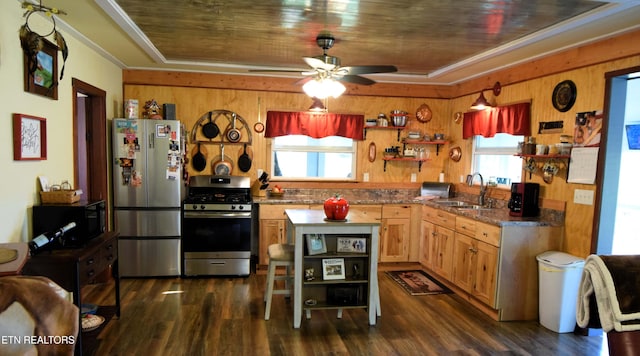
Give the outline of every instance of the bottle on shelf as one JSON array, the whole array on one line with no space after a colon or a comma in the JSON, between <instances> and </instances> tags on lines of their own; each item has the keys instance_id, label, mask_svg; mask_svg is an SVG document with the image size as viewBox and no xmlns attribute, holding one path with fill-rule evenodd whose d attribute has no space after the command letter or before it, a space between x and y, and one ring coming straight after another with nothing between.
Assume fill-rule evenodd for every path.
<instances>
[{"instance_id":1,"label":"bottle on shelf","mask_svg":"<svg viewBox=\"0 0 640 356\"><path fill-rule=\"evenodd\" d=\"M66 232L76 227L76 222L70 222L56 231L43 233L31 240L28 244L29 249L31 255L35 255L57 240L60 242Z\"/></svg>"}]
</instances>

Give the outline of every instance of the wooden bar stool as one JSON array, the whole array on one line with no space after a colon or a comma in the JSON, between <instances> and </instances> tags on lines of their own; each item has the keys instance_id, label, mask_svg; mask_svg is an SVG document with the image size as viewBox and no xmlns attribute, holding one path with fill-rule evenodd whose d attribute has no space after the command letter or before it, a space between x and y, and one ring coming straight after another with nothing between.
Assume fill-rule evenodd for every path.
<instances>
[{"instance_id":1,"label":"wooden bar stool","mask_svg":"<svg viewBox=\"0 0 640 356\"><path fill-rule=\"evenodd\" d=\"M290 296L291 295L292 287L293 275L291 270L294 263L294 246L286 244L271 244L268 248L269 261L267 275L266 288L264 298L266 302L264 319L269 320L270 316L270 312L273 294L282 294ZM285 289L274 289L274 284L275 280L285 280ZM284 266L286 271L286 275L276 275L277 266Z\"/></svg>"}]
</instances>

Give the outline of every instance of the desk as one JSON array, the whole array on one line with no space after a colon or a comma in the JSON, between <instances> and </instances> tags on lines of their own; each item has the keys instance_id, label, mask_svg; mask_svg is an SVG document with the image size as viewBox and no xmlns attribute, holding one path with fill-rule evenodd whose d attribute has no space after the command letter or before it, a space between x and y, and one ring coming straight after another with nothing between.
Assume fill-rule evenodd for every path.
<instances>
[{"instance_id":1,"label":"desk","mask_svg":"<svg viewBox=\"0 0 640 356\"><path fill-rule=\"evenodd\" d=\"M360 288L366 288L367 295L364 299L364 304L356 303L352 305L324 305L316 307L305 306L308 311L315 308L319 309L368 308L369 324L375 326L377 315L380 315L380 305L377 274L378 250L380 221L359 213L351 212L345 222L327 221L322 210L293 209L286 209L285 213L287 217L287 242L295 244L294 279L294 289L293 293L294 305L293 328L300 328L303 309L303 297L306 289L317 287L343 286L354 284ZM311 263L315 258L317 264L321 258L341 258L347 261L351 259L358 259L367 261L367 270L362 279L348 278L345 280L322 280L322 270L315 281L309 282L303 280L305 263ZM368 245L365 254L341 253L336 252L336 236L345 237L352 236L365 239ZM311 256L305 254L305 234L324 234L327 246L327 253Z\"/></svg>"},{"instance_id":2,"label":"desk","mask_svg":"<svg viewBox=\"0 0 640 356\"><path fill-rule=\"evenodd\" d=\"M72 292L74 302L80 309L82 304L81 295L81 288L92 281L105 270L111 266L115 283L115 309L111 307L99 307L98 314L105 317L104 327L113 315L120 316L120 298L119 275L117 265L118 252L117 247L118 233L107 232L90 241L83 248L63 249L42 252L29 258L22 271L23 275L36 275L48 277L64 289ZM102 327L92 331L83 333L81 329L82 323L80 319L80 329L76 344L76 355L82 355L83 351L89 353L86 346L90 345L93 337L98 335Z\"/></svg>"}]
</instances>

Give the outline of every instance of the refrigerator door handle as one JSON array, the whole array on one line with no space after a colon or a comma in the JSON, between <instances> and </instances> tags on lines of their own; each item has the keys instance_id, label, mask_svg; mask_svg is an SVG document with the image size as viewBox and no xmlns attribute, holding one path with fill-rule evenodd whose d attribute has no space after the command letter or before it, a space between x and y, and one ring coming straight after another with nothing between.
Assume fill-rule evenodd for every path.
<instances>
[{"instance_id":1,"label":"refrigerator door handle","mask_svg":"<svg viewBox=\"0 0 640 356\"><path fill-rule=\"evenodd\" d=\"M152 149L153 149L155 145L154 138L154 133L150 133L149 136L149 141L148 139L149 144L149 148Z\"/></svg>"}]
</instances>

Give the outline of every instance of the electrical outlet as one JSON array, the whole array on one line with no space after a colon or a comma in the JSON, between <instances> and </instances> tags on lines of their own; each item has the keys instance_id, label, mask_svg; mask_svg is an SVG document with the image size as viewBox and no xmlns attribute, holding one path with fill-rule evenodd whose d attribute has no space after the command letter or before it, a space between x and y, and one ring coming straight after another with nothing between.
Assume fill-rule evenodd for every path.
<instances>
[{"instance_id":1,"label":"electrical outlet","mask_svg":"<svg viewBox=\"0 0 640 356\"><path fill-rule=\"evenodd\" d=\"M364 182L368 182L369 180L369 173L367 172L368 173L364 173L363 176L363 180Z\"/></svg>"},{"instance_id":2,"label":"electrical outlet","mask_svg":"<svg viewBox=\"0 0 640 356\"><path fill-rule=\"evenodd\" d=\"M593 205L594 195L594 191L590 190L576 189L574 192L574 203L578 204L589 205Z\"/></svg>"},{"instance_id":3,"label":"electrical outlet","mask_svg":"<svg viewBox=\"0 0 640 356\"><path fill-rule=\"evenodd\" d=\"M412 182L416 182L417 178L417 177L416 173L411 173L411 176L410 181Z\"/></svg>"}]
</instances>

